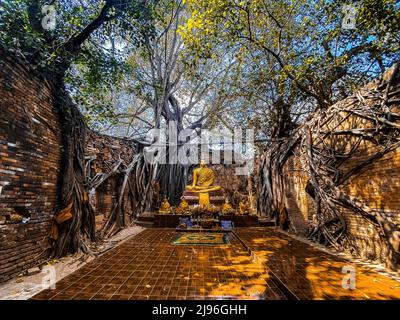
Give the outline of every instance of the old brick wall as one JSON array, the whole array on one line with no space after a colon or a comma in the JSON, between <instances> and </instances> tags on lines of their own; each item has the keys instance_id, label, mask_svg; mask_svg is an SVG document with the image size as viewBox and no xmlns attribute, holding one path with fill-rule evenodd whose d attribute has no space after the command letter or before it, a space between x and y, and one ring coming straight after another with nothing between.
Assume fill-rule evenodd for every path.
<instances>
[{"instance_id":1,"label":"old brick wall","mask_svg":"<svg viewBox=\"0 0 400 320\"><path fill-rule=\"evenodd\" d=\"M374 163L368 166L361 172L350 179L348 183L343 187L343 191L352 196L357 198L371 208L383 211L395 221L400 224L400 183L399 179L400 173L400 149L399 149L388 154ZM286 193L286 204L292 228L294 233L304 236L315 212L314 202L310 195L306 192L306 185L309 180L309 176L303 171L298 158L292 158L285 167ZM346 221L348 234L355 245L357 251L353 253L369 260L376 260L384 263L387 251L386 245L382 234L380 230L359 214L342 207L341 212ZM355 165L361 159L352 159L348 164Z\"/></svg>"},{"instance_id":2,"label":"old brick wall","mask_svg":"<svg viewBox=\"0 0 400 320\"><path fill-rule=\"evenodd\" d=\"M247 181L246 177L241 175L237 175L235 169L236 171L237 166L233 165L227 165L222 164L218 165L214 165L210 166L215 172L215 180L214 184L219 185L223 188L225 192L229 197L233 198L235 192L239 192L245 194L247 191Z\"/></svg>"},{"instance_id":3,"label":"old brick wall","mask_svg":"<svg viewBox=\"0 0 400 320\"><path fill-rule=\"evenodd\" d=\"M49 88L46 83L37 77L21 63L6 57L4 53L0 51L0 281L4 281L26 269L37 262L39 256L49 245L47 237L50 227L57 194L57 183L59 171L61 154L60 145L60 128L58 119L53 109L52 98ZM22 213L31 219L25 223L10 223L10 214Z\"/></svg>"},{"instance_id":4,"label":"old brick wall","mask_svg":"<svg viewBox=\"0 0 400 320\"><path fill-rule=\"evenodd\" d=\"M23 62L8 56L0 49L0 282L5 281L47 258L45 249L49 248L50 244L48 237L56 205L57 191L62 151L61 142L61 130L58 117L54 109L49 86L41 79ZM107 173L120 158L128 165L135 152L135 147L131 141L97 134L87 130L85 156L90 163L91 175L102 172ZM111 211L119 176L115 176L106 181L90 198L95 210L99 228L102 224L103 217L108 215ZM16 213L22 214L30 218L26 223L10 221L10 216ZM131 208L126 204L127 211Z\"/></svg>"},{"instance_id":5,"label":"old brick wall","mask_svg":"<svg viewBox=\"0 0 400 320\"><path fill-rule=\"evenodd\" d=\"M340 187L343 192L358 199L370 208L382 211L396 223L400 223L400 147L364 167L350 178ZM283 170L286 188L285 193L285 205L288 210L292 231L300 235L305 235L315 213L314 200L305 190L310 178L304 155L297 147L293 154L286 163ZM355 254L369 260L384 262L387 255L387 248L381 230L359 214L341 207L341 212L347 224L347 233L356 250ZM360 164L377 150L375 142L364 139L359 145L355 153L339 167L341 174L345 173ZM355 145L358 137L347 137L339 136L326 141L327 144L337 146L346 150ZM368 122L359 117L350 116L339 128L343 130L368 127ZM338 123L333 120L320 129L327 133L331 130L338 129ZM364 91L376 88L378 82L374 81L360 90ZM392 111L398 113L398 106L392 105ZM391 74L390 70L384 77L388 78ZM345 99L341 104L347 104Z\"/></svg>"},{"instance_id":6,"label":"old brick wall","mask_svg":"<svg viewBox=\"0 0 400 320\"><path fill-rule=\"evenodd\" d=\"M85 156L87 161L90 161L90 176L92 177L98 173L109 173L119 160L122 160L123 165L126 166L131 162L136 152L137 146L133 141L126 139L114 137L98 134L92 131L88 131L86 138ZM101 229L104 222L112 211L113 207L117 198L117 188L121 178L120 173L109 178L94 191L90 193L90 200L96 215L96 226L97 230ZM132 208L126 195L124 204L125 211L128 216L132 213ZM127 195L127 189L125 194Z\"/></svg>"}]
</instances>

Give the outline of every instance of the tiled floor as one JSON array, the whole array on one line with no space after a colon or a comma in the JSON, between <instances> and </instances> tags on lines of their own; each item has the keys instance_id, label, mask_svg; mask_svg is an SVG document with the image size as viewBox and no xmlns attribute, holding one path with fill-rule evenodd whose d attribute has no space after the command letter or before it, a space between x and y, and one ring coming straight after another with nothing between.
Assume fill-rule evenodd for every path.
<instances>
[{"instance_id":1,"label":"tiled floor","mask_svg":"<svg viewBox=\"0 0 400 320\"><path fill-rule=\"evenodd\" d=\"M229 245L205 246L177 246L170 243L179 235L176 231L168 229L148 229L128 240L119 246L83 267L74 273L58 282L55 290L44 290L32 299L206 299L285 299L285 297L269 278L266 268L262 263L253 261L243 245L232 235Z\"/></svg>"},{"instance_id":2,"label":"tiled floor","mask_svg":"<svg viewBox=\"0 0 400 320\"><path fill-rule=\"evenodd\" d=\"M209 246L177 246L170 244L179 234L173 230L163 229L149 229L131 238L116 248L108 252L57 283L56 289L42 291L32 299L222 299L285 299L285 295L277 287L269 270L279 277L288 289L300 299L400 299L400 283L363 267L357 266L328 254L283 234L267 228L240 228L235 231L242 241L252 250L253 256L250 256L244 245L233 236L229 245ZM356 267L356 290L347 290L342 288L342 266Z\"/></svg>"},{"instance_id":3,"label":"tiled floor","mask_svg":"<svg viewBox=\"0 0 400 320\"><path fill-rule=\"evenodd\" d=\"M237 229L237 233L240 238L265 265L300 299L400 299L400 282L380 274L369 268L340 258L329 254L298 240L269 228L250 228L246 229ZM350 290L342 288L342 281L352 267L355 272L355 290Z\"/></svg>"}]
</instances>

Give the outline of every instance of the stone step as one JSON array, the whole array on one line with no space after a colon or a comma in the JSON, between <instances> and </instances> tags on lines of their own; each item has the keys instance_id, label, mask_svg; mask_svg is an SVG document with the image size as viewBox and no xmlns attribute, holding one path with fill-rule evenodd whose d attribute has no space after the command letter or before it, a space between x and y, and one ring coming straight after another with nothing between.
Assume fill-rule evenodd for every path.
<instances>
[{"instance_id":1,"label":"stone step","mask_svg":"<svg viewBox=\"0 0 400 320\"><path fill-rule=\"evenodd\" d=\"M137 221L146 222L153 222L154 218L154 215L146 215L142 216L139 216L137 219Z\"/></svg>"},{"instance_id":2,"label":"stone step","mask_svg":"<svg viewBox=\"0 0 400 320\"><path fill-rule=\"evenodd\" d=\"M137 220L135 223L135 224L144 228L152 228L153 226L153 221L141 221Z\"/></svg>"}]
</instances>

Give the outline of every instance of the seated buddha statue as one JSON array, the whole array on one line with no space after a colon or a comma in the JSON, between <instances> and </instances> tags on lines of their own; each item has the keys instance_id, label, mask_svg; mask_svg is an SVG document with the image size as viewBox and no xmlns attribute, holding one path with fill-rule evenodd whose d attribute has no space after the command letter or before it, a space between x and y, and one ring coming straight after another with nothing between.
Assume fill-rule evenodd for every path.
<instances>
[{"instance_id":1,"label":"seated buddha statue","mask_svg":"<svg viewBox=\"0 0 400 320\"><path fill-rule=\"evenodd\" d=\"M214 171L206 166L205 162L202 161L200 164L200 167L195 169L193 173L193 180L192 185L186 186L186 190L191 192L206 193L214 191L218 191L221 190L221 186L213 186L215 177Z\"/></svg>"},{"instance_id":2,"label":"seated buddha statue","mask_svg":"<svg viewBox=\"0 0 400 320\"><path fill-rule=\"evenodd\" d=\"M165 197L160 206L159 211L160 214L170 214L172 212L171 207L166 197Z\"/></svg>"},{"instance_id":3,"label":"seated buddha statue","mask_svg":"<svg viewBox=\"0 0 400 320\"><path fill-rule=\"evenodd\" d=\"M189 205L185 198L183 197L182 196L181 201L177 209L176 208L176 213L178 214L182 214L189 213L190 210Z\"/></svg>"},{"instance_id":4,"label":"seated buddha statue","mask_svg":"<svg viewBox=\"0 0 400 320\"><path fill-rule=\"evenodd\" d=\"M243 201L240 201L239 206L239 214L241 215L245 215L249 214L249 207L247 201L243 200L245 201L241 200Z\"/></svg>"},{"instance_id":5,"label":"seated buddha statue","mask_svg":"<svg viewBox=\"0 0 400 320\"><path fill-rule=\"evenodd\" d=\"M231 214L235 212L235 210L229 202L228 197L227 199L226 197L225 202L222 208L222 213L225 214Z\"/></svg>"}]
</instances>

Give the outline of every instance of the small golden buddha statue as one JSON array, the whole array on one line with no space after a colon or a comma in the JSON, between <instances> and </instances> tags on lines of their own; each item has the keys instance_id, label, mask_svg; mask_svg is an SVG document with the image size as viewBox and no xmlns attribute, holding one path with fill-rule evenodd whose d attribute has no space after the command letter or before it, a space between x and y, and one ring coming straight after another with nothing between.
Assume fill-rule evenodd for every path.
<instances>
[{"instance_id":1,"label":"small golden buddha statue","mask_svg":"<svg viewBox=\"0 0 400 320\"><path fill-rule=\"evenodd\" d=\"M231 214L235 212L234 208L232 206L229 202L228 197L227 199L226 197L225 202L222 208L222 213L225 214Z\"/></svg>"},{"instance_id":2,"label":"small golden buddha statue","mask_svg":"<svg viewBox=\"0 0 400 320\"><path fill-rule=\"evenodd\" d=\"M165 197L160 206L159 211L160 214L170 214L172 212L171 207L166 197Z\"/></svg>"},{"instance_id":3,"label":"small golden buddha statue","mask_svg":"<svg viewBox=\"0 0 400 320\"><path fill-rule=\"evenodd\" d=\"M181 201L177 209L176 208L176 213L179 214L186 214L190 212L189 204L188 203L184 197L183 198L182 196Z\"/></svg>"},{"instance_id":4,"label":"small golden buddha statue","mask_svg":"<svg viewBox=\"0 0 400 320\"><path fill-rule=\"evenodd\" d=\"M255 197L251 197L249 203L249 214L254 216L255 215L256 217L257 213L257 203Z\"/></svg>"},{"instance_id":5,"label":"small golden buddha statue","mask_svg":"<svg viewBox=\"0 0 400 320\"><path fill-rule=\"evenodd\" d=\"M249 207L247 203L247 202L242 200L241 202L240 200L239 207L239 214L241 215L245 215L249 214Z\"/></svg>"},{"instance_id":6,"label":"small golden buddha statue","mask_svg":"<svg viewBox=\"0 0 400 320\"><path fill-rule=\"evenodd\" d=\"M221 189L221 187L219 186L213 186L215 177L214 171L206 166L206 164L203 160L200 164L200 167L195 169L193 173L193 180L192 185L186 186L186 190L192 192L205 193L213 191L217 191Z\"/></svg>"}]
</instances>

